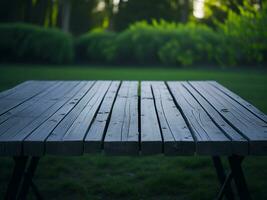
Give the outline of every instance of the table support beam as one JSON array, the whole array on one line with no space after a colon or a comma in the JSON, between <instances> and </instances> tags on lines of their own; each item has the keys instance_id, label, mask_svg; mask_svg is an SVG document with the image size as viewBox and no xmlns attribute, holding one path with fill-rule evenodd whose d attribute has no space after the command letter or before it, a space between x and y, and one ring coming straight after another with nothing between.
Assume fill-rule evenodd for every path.
<instances>
[{"instance_id":1,"label":"table support beam","mask_svg":"<svg viewBox=\"0 0 267 200\"><path fill-rule=\"evenodd\" d=\"M22 183L20 192L18 196L18 199L22 200L26 199L26 197L28 193L30 186L32 186L34 185L34 193L35 195L37 191L37 196L41 196L40 195L38 191L38 190L34 184L33 185L32 179L34 175L36 169L40 158L38 157L32 157L28 167L27 170L24 175L24 179Z\"/></svg>"},{"instance_id":2,"label":"table support beam","mask_svg":"<svg viewBox=\"0 0 267 200\"><path fill-rule=\"evenodd\" d=\"M218 156L214 156L212 157L213 163L217 173L218 179L221 185L224 189L224 191L225 195L228 200L233 200L234 198L233 191L231 185L232 184L226 184L224 187L224 184L226 180L225 170L224 170L222 162L220 157Z\"/></svg>"},{"instance_id":3,"label":"table support beam","mask_svg":"<svg viewBox=\"0 0 267 200\"><path fill-rule=\"evenodd\" d=\"M231 156L228 158L231 170L232 174L233 172L233 177L240 199L245 200L251 200L251 198L247 185L244 174L242 169L241 164L244 158L245 157L239 156Z\"/></svg>"},{"instance_id":4,"label":"table support beam","mask_svg":"<svg viewBox=\"0 0 267 200\"><path fill-rule=\"evenodd\" d=\"M30 186L37 200L41 200L42 197L37 187L32 180L40 159L40 157L32 157L30 160L29 157L23 156L18 157L14 157L15 164L12 176L8 185L6 193L5 200L22 199L22 200L26 199ZM231 186L231 181L234 180L237 192L241 200L251 200L251 198L246 182L241 165L244 158L245 157L239 156L234 155L229 157L228 158L230 170L227 176L226 176L221 160L219 156L213 156L212 158L217 174L221 187L217 199L219 200L223 199L224 195L227 199L234 200L234 193Z\"/></svg>"},{"instance_id":5,"label":"table support beam","mask_svg":"<svg viewBox=\"0 0 267 200\"><path fill-rule=\"evenodd\" d=\"M12 176L8 185L7 192L6 190L5 200L13 200L17 199L22 200L26 199L30 186L33 190L33 192L36 197L36 199L41 200L42 198L37 187L33 182L32 180L40 158L38 157L32 157L30 160L29 157L24 156L20 156L18 157L14 157L15 165L14 167Z\"/></svg>"},{"instance_id":6,"label":"table support beam","mask_svg":"<svg viewBox=\"0 0 267 200\"><path fill-rule=\"evenodd\" d=\"M224 194L227 199L234 199L234 194L231 185L231 181L234 180L237 191L240 199L243 200L251 200L251 198L246 182L241 165L244 158L244 157L240 156L232 155L234 156L229 156L228 159L230 167L230 171L226 177L225 174L222 163L221 162L220 157L216 156L212 158L218 177L219 180L221 184L221 187L217 197L217 200L222 200L224 196Z\"/></svg>"},{"instance_id":7,"label":"table support beam","mask_svg":"<svg viewBox=\"0 0 267 200\"><path fill-rule=\"evenodd\" d=\"M24 174L24 173L28 159L29 158L25 156L22 156L18 157L13 157L15 164L11 178L9 183L8 186L5 197L5 200L11 200L16 199L17 194L20 186L20 184L23 178Z\"/></svg>"}]
</instances>

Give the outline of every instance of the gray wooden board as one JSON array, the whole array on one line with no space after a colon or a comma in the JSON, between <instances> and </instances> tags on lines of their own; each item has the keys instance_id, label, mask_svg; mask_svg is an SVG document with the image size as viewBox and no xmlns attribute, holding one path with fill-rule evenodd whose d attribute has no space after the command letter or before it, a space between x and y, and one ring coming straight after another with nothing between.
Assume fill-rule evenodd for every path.
<instances>
[{"instance_id":1,"label":"gray wooden board","mask_svg":"<svg viewBox=\"0 0 267 200\"><path fill-rule=\"evenodd\" d=\"M95 91L90 92L91 94L83 97L83 98L74 108L57 126L52 132L49 136L46 141L46 153L50 154L77 155L81 155L83 152L83 140L90 125L109 87L112 81L98 81L101 85L98 88L94 87Z\"/></svg>"},{"instance_id":2,"label":"gray wooden board","mask_svg":"<svg viewBox=\"0 0 267 200\"><path fill-rule=\"evenodd\" d=\"M164 153L170 155L189 155L195 153L195 143L190 131L185 122L180 112L177 108L169 91L164 82L160 82L156 81L157 82L151 82L152 89L155 101L156 111L158 115L160 125L164 143Z\"/></svg>"},{"instance_id":3,"label":"gray wooden board","mask_svg":"<svg viewBox=\"0 0 267 200\"><path fill-rule=\"evenodd\" d=\"M115 102L113 107L111 116L110 120L104 140L104 152L111 154L138 154L139 150L139 143L138 120L138 81L123 81L120 88Z\"/></svg>"},{"instance_id":4,"label":"gray wooden board","mask_svg":"<svg viewBox=\"0 0 267 200\"><path fill-rule=\"evenodd\" d=\"M228 124L214 108L210 105L208 101L201 96L202 95L189 84L192 82L182 82L182 83L187 89L195 98L203 108L217 126L226 134L231 138L232 142L232 151L234 154L241 155L247 155L248 153L248 140L239 133Z\"/></svg>"},{"instance_id":5,"label":"gray wooden board","mask_svg":"<svg viewBox=\"0 0 267 200\"><path fill-rule=\"evenodd\" d=\"M0 132L3 132L0 137L1 154L7 154L12 152L16 152L16 155L21 153L21 147L23 139L29 134L31 129L32 130L41 123L40 119L43 119L48 113L52 114L55 110L62 102L58 101L58 99L55 100L55 95L61 94L62 95L69 92L74 86L78 84L78 82L65 82L64 84L54 89L45 94L45 96L40 96L40 98L32 103L32 105L13 115L6 121L0 126ZM13 145L12 148L8 148L12 142ZM61 87L61 86L65 86L65 88Z\"/></svg>"},{"instance_id":6,"label":"gray wooden board","mask_svg":"<svg viewBox=\"0 0 267 200\"><path fill-rule=\"evenodd\" d=\"M232 154L231 144L231 140L216 126L212 120L201 106L196 100L182 84L181 82L174 81L176 82L168 82L168 85L173 96L176 102L183 114L196 141L196 153L203 155L228 155Z\"/></svg>"},{"instance_id":7,"label":"gray wooden board","mask_svg":"<svg viewBox=\"0 0 267 200\"><path fill-rule=\"evenodd\" d=\"M142 154L147 154L162 153L162 137L155 106L153 93L152 92L151 84L150 82L142 81L141 84L141 98L140 102L141 110L141 117L140 121L141 131L141 138L140 136L141 144L141 150Z\"/></svg>"},{"instance_id":8,"label":"gray wooden board","mask_svg":"<svg viewBox=\"0 0 267 200\"><path fill-rule=\"evenodd\" d=\"M46 97L46 95L48 95L50 91L55 90L53 89L58 89L59 87L63 82L54 82L54 84L49 89L45 90L31 99L22 103L16 107L1 115L0 116L0 124L1 124L7 120L11 117L17 114L23 110L31 106L41 98Z\"/></svg>"},{"instance_id":9,"label":"gray wooden board","mask_svg":"<svg viewBox=\"0 0 267 200\"><path fill-rule=\"evenodd\" d=\"M84 152L87 153L100 152L103 145L103 140L105 132L106 127L107 128L109 117L110 119L111 111L121 82L117 81L113 81L108 91L94 120L85 138L84 143Z\"/></svg>"},{"instance_id":10,"label":"gray wooden board","mask_svg":"<svg viewBox=\"0 0 267 200\"><path fill-rule=\"evenodd\" d=\"M2 98L0 99L7 99L11 100L14 99L19 100L31 98L33 96L34 96L46 88L50 86L55 82L53 81L35 81L31 80L33 81L29 81L29 83L26 82L23 86L16 89L16 92L14 92L9 95Z\"/></svg>"},{"instance_id":11,"label":"gray wooden board","mask_svg":"<svg viewBox=\"0 0 267 200\"><path fill-rule=\"evenodd\" d=\"M0 99L0 115L19 105L24 102L28 100L37 95L44 90L47 89L52 86L53 83L49 81L46 82L42 81L32 81L32 83L25 86L16 91L16 92L9 95Z\"/></svg>"},{"instance_id":12,"label":"gray wooden board","mask_svg":"<svg viewBox=\"0 0 267 200\"><path fill-rule=\"evenodd\" d=\"M24 140L23 145L24 154L27 155L43 155L45 150L45 141L46 139L63 119L72 111L76 104L78 104L82 98L83 97L90 94L91 89L95 86L94 82L86 82L85 86L73 89L68 95L71 98L64 98L61 105L59 109L58 109L44 122L39 126Z\"/></svg>"},{"instance_id":13,"label":"gray wooden board","mask_svg":"<svg viewBox=\"0 0 267 200\"><path fill-rule=\"evenodd\" d=\"M249 154L266 154L267 150L267 123L260 119L238 103L234 100L221 91L212 86L206 82L191 82L192 86L196 88L203 96L206 100L207 99L210 103L227 121L230 124L247 138L249 139Z\"/></svg>"},{"instance_id":14,"label":"gray wooden board","mask_svg":"<svg viewBox=\"0 0 267 200\"><path fill-rule=\"evenodd\" d=\"M8 155L13 156L24 155L39 156L45 154L80 155L85 152L93 152L100 151L103 146L106 153L113 154L138 154L139 150L144 154L154 154L163 152L168 155L186 155L195 153L203 155L229 155L233 154L244 155L248 154L259 155L267 155L267 130L266 115L237 95L214 81L178 81L165 83L161 81L142 81L140 85L140 102L138 98L138 81L130 81L27 81L9 90L0 93L0 155Z\"/></svg>"},{"instance_id":15,"label":"gray wooden board","mask_svg":"<svg viewBox=\"0 0 267 200\"><path fill-rule=\"evenodd\" d=\"M27 86L33 82L31 81L26 81L24 82L23 82L7 90L0 92L0 99L1 99L10 95L16 92L22 88L23 88Z\"/></svg>"},{"instance_id":16,"label":"gray wooden board","mask_svg":"<svg viewBox=\"0 0 267 200\"><path fill-rule=\"evenodd\" d=\"M237 102L251 112L258 117L266 122L267 122L267 115L262 112L250 103L245 100L236 94L231 91L220 84L214 81L209 81L207 82L223 92L224 93Z\"/></svg>"},{"instance_id":17,"label":"gray wooden board","mask_svg":"<svg viewBox=\"0 0 267 200\"><path fill-rule=\"evenodd\" d=\"M12 129L16 128L17 130L18 126L16 124L15 126L13 125L17 123L16 122L15 118L17 118L24 122L25 124L27 121L28 120L23 120L23 118L31 118L35 117L40 114L41 110L46 109L47 109L49 105L56 101L47 101L47 97L55 98L54 97L55 91L54 91L46 90L46 91L50 91L50 92L49 96L45 91L44 95L45 93L47 96L45 97L37 95L36 97L39 96L37 99L33 98L29 100L17 107L12 109L9 113L12 113L12 110L16 110L16 109L24 104L28 104L31 106L28 106L20 111L15 113L8 119L4 121L5 122L0 125L0 136L5 135L3 136L8 135L9 137L9 134L5 134L5 132L11 128ZM66 83L66 88L69 88L69 83ZM62 91L61 90L57 90L56 92L58 93ZM8 114L6 113L1 116ZM61 87L57 89L62 89ZM78 84L76 83L71 83L74 84Z\"/></svg>"}]
</instances>

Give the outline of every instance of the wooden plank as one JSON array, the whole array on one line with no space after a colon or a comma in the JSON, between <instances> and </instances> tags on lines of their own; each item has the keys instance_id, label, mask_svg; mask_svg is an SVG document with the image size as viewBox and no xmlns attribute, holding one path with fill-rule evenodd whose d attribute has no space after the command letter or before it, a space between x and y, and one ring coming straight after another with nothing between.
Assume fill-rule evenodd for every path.
<instances>
[{"instance_id":1,"label":"wooden plank","mask_svg":"<svg viewBox=\"0 0 267 200\"><path fill-rule=\"evenodd\" d=\"M42 106L43 106L47 107L44 109L47 109L50 104L54 102L54 94L56 94L52 91L50 95L47 95L47 97L51 97L51 100L53 97L53 102L48 102L45 106L47 98L40 96L36 101L35 97L31 99L24 103L31 105L26 108L10 116L9 120L5 120L5 122L0 125L0 136L4 134L7 135L4 133L8 130L13 128L18 129L19 127L16 123L16 119L23 121L24 124L28 122L27 121L26 119L24 120L23 118L28 118L28 120L33 117L41 113L42 108L43 110ZM10 114L12 110L14 110L21 106L19 106L1 116L4 116L9 113ZM57 93L60 94L60 91L62 90L56 90ZM78 84L73 82L73 83L70 84ZM57 89L62 89L62 87L61 87ZM69 84L65 86L70 86ZM15 127L14 125L15 123Z\"/></svg>"},{"instance_id":2,"label":"wooden plank","mask_svg":"<svg viewBox=\"0 0 267 200\"><path fill-rule=\"evenodd\" d=\"M45 141L46 139L63 119L68 115L81 100L84 96L86 98L91 95L91 91L92 92L94 93L99 84L94 84L94 82L88 81L90 82L86 82L85 86L75 91L70 98L64 98L63 103L59 109L57 110L39 126L24 140L23 144L24 154L27 155L32 155L39 156L44 154L45 146Z\"/></svg>"},{"instance_id":3,"label":"wooden plank","mask_svg":"<svg viewBox=\"0 0 267 200\"><path fill-rule=\"evenodd\" d=\"M9 95L3 98L1 98L1 100L4 99L9 99L9 100L13 99L17 99L17 100L21 99L28 98L35 95L35 93L37 93L52 85L55 82L53 81L48 81L34 80L30 80L32 81L27 81L26 83L21 85L16 88L15 92L13 92Z\"/></svg>"},{"instance_id":4,"label":"wooden plank","mask_svg":"<svg viewBox=\"0 0 267 200\"><path fill-rule=\"evenodd\" d=\"M164 154L171 155L189 155L195 153L195 143L190 131L185 122L180 112L177 108L169 91L164 82L160 82L151 82L152 89L154 96L156 109L158 116L164 143Z\"/></svg>"},{"instance_id":5,"label":"wooden plank","mask_svg":"<svg viewBox=\"0 0 267 200\"><path fill-rule=\"evenodd\" d=\"M138 117L138 81L124 81L121 85L115 102L112 111L111 118L107 130L104 140L104 152L111 154L138 154L139 150L139 146Z\"/></svg>"},{"instance_id":6,"label":"wooden plank","mask_svg":"<svg viewBox=\"0 0 267 200\"><path fill-rule=\"evenodd\" d=\"M214 108L210 105L208 101L202 97L202 96L195 88L191 86L190 82L181 82L194 97L202 107L217 126L231 139L232 143L232 152L237 155L247 155L248 153L248 140L239 133L228 124Z\"/></svg>"},{"instance_id":7,"label":"wooden plank","mask_svg":"<svg viewBox=\"0 0 267 200\"><path fill-rule=\"evenodd\" d=\"M141 98L140 102L141 106L141 118L140 122L141 130L141 150L142 154L149 154L162 153L162 145L163 147L161 132L159 125L159 124L155 107L154 98L152 91L150 82L142 81L141 84Z\"/></svg>"},{"instance_id":8,"label":"wooden plank","mask_svg":"<svg viewBox=\"0 0 267 200\"><path fill-rule=\"evenodd\" d=\"M43 91L47 89L52 86L53 82L47 81L48 82L42 81L32 81L32 83L27 85L26 86L21 88L14 93L0 99L0 115L1 115L13 108L28 100L37 95Z\"/></svg>"},{"instance_id":9,"label":"wooden plank","mask_svg":"<svg viewBox=\"0 0 267 200\"><path fill-rule=\"evenodd\" d=\"M215 81L208 81L208 83L212 85L224 93L237 102L245 108L264 121L267 122L267 115L265 114L255 107L253 105L242 98L225 87Z\"/></svg>"},{"instance_id":10,"label":"wooden plank","mask_svg":"<svg viewBox=\"0 0 267 200\"><path fill-rule=\"evenodd\" d=\"M85 138L84 143L84 152L86 153L90 153L99 152L102 150L103 144L104 135L106 131L109 120L111 115L111 111L115 101L116 96L120 86L120 82L118 81L113 81L109 89L93 122Z\"/></svg>"},{"instance_id":11,"label":"wooden plank","mask_svg":"<svg viewBox=\"0 0 267 200\"><path fill-rule=\"evenodd\" d=\"M65 155L79 155L83 154L83 141L87 131L92 121L96 114L96 112L100 106L105 95L109 87L110 87L111 81L101 81L101 86L98 88L96 88L96 92L91 95L86 96L89 98L84 97L75 107L57 126L52 132L46 140L46 153L56 155L60 154Z\"/></svg>"},{"instance_id":12,"label":"wooden plank","mask_svg":"<svg viewBox=\"0 0 267 200\"><path fill-rule=\"evenodd\" d=\"M201 106L182 84L181 82L167 82L169 88L175 100L177 105L181 111L193 135L196 142L196 150L197 154L204 155L232 155L231 144L231 140L216 126L212 120Z\"/></svg>"},{"instance_id":13,"label":"wooden plank","mask_svg":"<svg viewBox=\"0 0 267 200\"><path fill-rule=\"evenodd\" d=\"M205 99L212 105L229 124L245 136L249 141L249 153L259 155L266 154L267 150L267 123L260 119L227 95L226 95L221 91L212 86L206 82L191 82L191 85L202 94Z\"/></svg>"},{"instance_id":14,"label":"wooden plank","mask_svg":"<svg viewBox=\"0 0 267 200\"><path fill-rule=\"evenodd\" d=\"M32 83L32 81L26 81L24 82L23 82L7 90L0 92L0 99L1 99L10 95L14 93L22 88L28 87L26 86Z\"/></svg>"},{"instance_id":15,"label":"wooden plank","mask_svg":"<svg viewBox=\"0 0 267 200\"><path fill-rule=\"evenodd\" d=\"M0 137L1 142L0 143L1 150L0 154L10 154L17 155L21 154L22 141L50 115L52 115L63 103L63 99L55 99L55 97L61 97L57 95L60 94L64 97L69 95L72 88L78 84L78 82L69 82L65 83L45 94L45 96L40 97L38 101L33 102L33 104L25 109L15 114L0 126L0 133L3 132ZM81 87L77 88L80 89Z\"/></svg>"},{"instance_id":16,"label":"wooden plank","mask_svg":"<svg viewBox=\"0 0 267 200\"><path fill-rule=\"evenodd\" d=\"M0 124L1 124L7 120L11 117L19 113L23 110L30 107L31 106L36 102L42 98L46 98L49 93L53 90L58 88L63 82L57 81L59 82L54 82L54 83L49 89L45 90L31 99L21 104L5 113L1 115L0 116Z\"/></svg>"}]
</instances>

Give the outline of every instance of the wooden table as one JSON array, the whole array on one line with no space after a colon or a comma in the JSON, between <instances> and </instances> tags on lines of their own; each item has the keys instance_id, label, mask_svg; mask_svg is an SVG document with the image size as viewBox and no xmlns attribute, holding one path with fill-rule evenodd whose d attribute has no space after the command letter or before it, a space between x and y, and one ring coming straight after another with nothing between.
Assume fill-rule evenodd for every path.
<instances>
[{"instance_id":1,"label":"wooden table","mask_svg":"<svg viewBox=\"0 0 267 200\"><path fill-rule=\"evenodd\" d=\"M166 155L207 155L212 157L220 181L222 186L218 196L220 200L225 194L228 199L233 199L233 193L230 183L233 178L241 199L251 199L249 194L241 167L241 163L245 155L267 155L267 116L252 105L215 81L172 81L166 82L158 81L32 81L27 81L9 90L0 93L0 156L13 156L15 165L6 195L6 199L25 199L30 186L38 198L42 198L32 179L40 157L47 154L58 155L81 155L85 153L102 152L113 155L149 155L162 153ZM231 171L226 176L219 156L228 156Z\"/></svg>"}]
</instances>

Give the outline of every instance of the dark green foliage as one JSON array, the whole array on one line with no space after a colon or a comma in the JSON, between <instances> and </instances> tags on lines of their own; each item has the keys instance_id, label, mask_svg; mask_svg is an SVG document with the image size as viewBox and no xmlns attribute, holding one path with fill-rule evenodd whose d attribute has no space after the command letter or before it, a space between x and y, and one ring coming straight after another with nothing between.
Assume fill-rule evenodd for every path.
<instances>
[{"instance_id":1,"label":"dark green foliage","mask_svg":"<svg viewBox=\"0 0 267 200\"><path fill-rule=\"evenodd\" d=\"M246 65L264 65L267 60L267 13L265 7L261 12L257 12L249 7L244 8L240 8L240 15L230 11L227 19L224 24L218 24L217 31L205 25L193 23L181 24L166 22L162 20L159 22L155 20L150 24L144 21L133 24L127 29L117 34L105 32L93 32L81 37L79 46L84 46L84 50L78 53L82 55L86 51L85 60L96 61L100 62L107 61L113 63L150 64L162 64L184 66L199 65L219 65L223 66ZM92 42L83 42L83 38L87 38Z\"/></svg>"},{"instance_id":2,"label":"dark green foliage","mask_svg":"<svg viewBox=\"0 0 267 200\"><path fill-rule=\"evenodd\" d=\"M21 21L23 17L22 17L24 13L22 12L23 8L22 4L26 2L25 1L15 0L4 0L0 1L0 22L10 22Z\"/></svg>"},{"instance_id":3,"label":"dark green foliage","mask_svg":"<svg viewBox=\"0 0 267 200\"><path fill-rule=\"evenodd\" d=\"M97 0L92 0L88 1L82 0L73 0L75 1L71 1L71 5L70 22L70 32L75 35L79 35L86 32L91 28L97 24L99 20L98 21L96 14L92 12L95 8L98 2Z\"/></svg>"},{"instance_id":4,"label":"dark green foliage","mask_svg":"<svg viewBox=\"0 0 267 200\"><path fill-rule=\"evenodd\" d=\"M164 21L153 21L151 25L143 21L144 22L139 22L131 26L123 32L117 34L108 32L91 32L79 38L76 45L78 54L82 60L89 61L121 63L152 64L166 64L187 66L189 65L201 63L210 63L214 62L216 56L214 54L218 40L216 33L211 29L204 25L189 24L185 25L184 24L168 23Z\"/></svg>"},{"instance_id":5,"label":"dark green foliage","mask_svg":"<svg viewBox=\"0 0 267 200\"><path fill-rule=\"evenodd\" d=\"M245 8L240 8L241 15L239 15L234 12L230 11L227 19L224 24L220 24L221 48L219 56L220 62L230 65L245 64L253 64L266 63L267 59L267 7L263 8L263 10L259 12L255 12L251 7L247 7Z\"/></svg>"},{"instance_id":6,"label":"dark green foliage","mask_svg":"<svg viewBox=\"0 0 267 200\"><path fill-rule=\"evenodd\" d=\"M165 43L159 50L158 54L162 63L167 64L187 66L195 64L212 64L215 62L217 46L219 42L219 39L217 35L213 30L206 26L202 25L190 24L184 25L179 25L174 29L172 30L174 35L173 39Z\"/></svg>"},{"instance_id":7,"label":"dark green foliage","mask_svg":"<svg viewBox=\"0 0 267 200\"><path fill-rule=\"evenodd\" d=\"M160 28L156 29L153 25L149 25L145 22L140 22L133 25L128 29L118 35L116 45L116 54L115 58L117 62L122 62L127 63L132 62L140 64L145 64L150 63L148 64L160 63L158 58L157 53L160 47L164 42L165 38L164 37L164 33L161 32Z\"/></svg>"},{"instance_id":8,"label":"dark green foliage","mask_svg":"<svg viewBox=\"0 0 267 200\"><path fill-rule=\"evenodd\" d=\"M230 10L227 19L224 23L217 23L217 30L202 24L192 23L183 24L167 22L163 20L158 21L154 20L150 23L143 21L135 23L125 30L117 33L104 30L95 30L87 33L79 37L75 40L75 51L72 45L72 39L69 35L54 29L46 29L30 25L16 24L4 24L0 25L0 60L60 63L69 63L72 59L74 50L76 55L76 61L105 64L107 63L112 64L158 64L182 66L203 65L216 65L225 66L248 65L265 65L267 62L267 8L263 7L261 11L256 12L254 8L248 6L240 9L240 15Z\"/></svg>"},{"instance_id":9,"label":"dark green foliage","mask_svg":"<svg viewBox=\"0 0 267 200\"><path fill-rule=\"evenodd\" d=\"M93 31L88 33L84 35L77 39L75 46L77 59L88 62L109 62L113 61L114 55L114 41L116 38L116 34L111 32L107 32L102 30L95 30Z\"/></svg>"},{"instance_id":10,"label":"dark green foliage","mask_svg":"<svg viewBox=\"0 0 267 200\"><path fill-rule=\"evenodd\" d=\"M72 40L71 36L60 31L55 29L47 29L36 26L23 24L0 24L0 61L11 61L42 62L59 64L64 63L68 63L72 62L73 58L73 51Z\"/></svg>"},{"instance_id":11,"label":"dark green foliage","mask_svg":"<svg viewBox=\"0 0 267 200\"><path fill-rule=\"evenodd\" d=\"M118 12L114 14L113 23L113 29L120 31L125 29L135 22L144 20L150 23L154 20L158 21L162 20L181 22L187 22L193 8L193 1L184 1L170 0L166 1L158 0L153 0L153 2L150 0L129 0L125 1L120 1L118 5Z\"/></svg>"}]
</instances>

